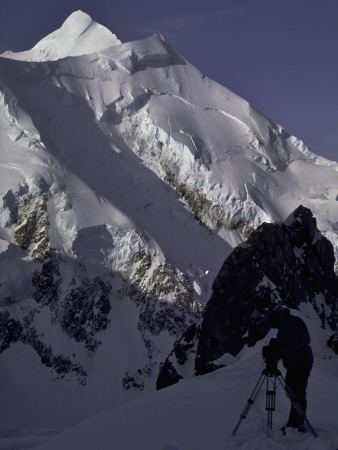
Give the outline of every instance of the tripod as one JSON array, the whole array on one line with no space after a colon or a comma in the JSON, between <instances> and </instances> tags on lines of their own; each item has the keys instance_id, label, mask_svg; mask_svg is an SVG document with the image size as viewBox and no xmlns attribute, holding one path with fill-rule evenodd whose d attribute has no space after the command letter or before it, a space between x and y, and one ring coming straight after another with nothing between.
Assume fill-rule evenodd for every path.
<instances>
[{"instance_id":1,"label":"tripod","mask_svg":"<svg viewBox=\"0 0 338 450\"><path fill-rule=\"evenodd\" d=\"M246 419L247 416L259 393L265 381L266 383L266 409L268 412L268 427L272 430L272 415L275 407L277 379L300 417L301 416L315 438L317 435L307 418L302 408L286 382L280 371L275 366L271 371L268 366L264 369L248 401L232 434L235 435L243 419Z\"/></svg>"}]
</instances>

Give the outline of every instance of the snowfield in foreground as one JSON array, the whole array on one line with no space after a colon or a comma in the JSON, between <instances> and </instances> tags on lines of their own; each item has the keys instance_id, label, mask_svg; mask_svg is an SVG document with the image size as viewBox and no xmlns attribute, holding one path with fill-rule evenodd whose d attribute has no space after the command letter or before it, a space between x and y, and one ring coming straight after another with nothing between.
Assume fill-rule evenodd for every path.
<instances>
[{"instance_id":1,"label":"snowfield in foreground","mask_svg":"<svg viewBox=\"0 0 338 450\"><path fill-rule=\"evenodd\" d=\"M265 409L265 384L262 388L246 419L241 424L235 436L232 433L249 398L265 366L261 356L261 349L275 333L273 331L261 342L253 348L245 349L238 358L227 357L230 365L211 374L184 380L169 388L143 396L93 417L65 431L48 429L44 430L31 430L14 430L3 433L0 442L0 449L14 449L33 448L40 443L38 448L42 450L112 450L202 450L239 449L280 450L284 449L305 450L336 450L338 446L338 360L332 356L329 349L319 347L322 340L308 318L297 311L292 311L304 319L310 331L315 358L314 367L309 378L308 395L308 419L318 435L317 439L309 432L303 434L296 431L289 431L285 437L279 429L286 423L289 411L289 402L281 386L277 387L276 410L273 414L273 427L271 431L267 425L267 413ZM14 435L23 437L10 437L11 433ZM284 370L280 365L282 375ZM52 435L61 432L56 436Z\"/></svg>"}]
</instances>

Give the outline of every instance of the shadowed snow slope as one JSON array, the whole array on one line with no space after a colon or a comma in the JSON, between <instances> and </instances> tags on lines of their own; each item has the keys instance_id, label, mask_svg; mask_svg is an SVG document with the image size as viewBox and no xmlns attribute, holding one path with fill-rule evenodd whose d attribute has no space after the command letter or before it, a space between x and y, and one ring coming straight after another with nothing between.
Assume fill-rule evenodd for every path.
<instances>
[{"instance_id":1,"label":"shadowed snow slope","mask_svg":"<svg viewBox=\"0 0 338 450\"><path fill-rule=\"evenodd\" d=\"M296 431L289 431L285 437L280 430L287 420L289 409L289 403L281 386L277 389L276 410L273 414L273 428L271 432L267 426L267 413L265 409L265 384L245 421L243 421L235 436L231 435L240 416L264 368L260 354L261 344L256 348L244 351L239 361L234 360L231 365L214 373L183 381L174 386L113 409L80 424L55 438L45 442L41 447L45 450L72 450L76 448L106 450L112 449L127 450L186 450L253 449L336 450L338 443L337 418L338 408L336 400L338 394L337 377L337 361L317 359L310 377L308 391L308 418L318 435L317 439L310 433L303 434Z\"/></svg>"}]
</instances>

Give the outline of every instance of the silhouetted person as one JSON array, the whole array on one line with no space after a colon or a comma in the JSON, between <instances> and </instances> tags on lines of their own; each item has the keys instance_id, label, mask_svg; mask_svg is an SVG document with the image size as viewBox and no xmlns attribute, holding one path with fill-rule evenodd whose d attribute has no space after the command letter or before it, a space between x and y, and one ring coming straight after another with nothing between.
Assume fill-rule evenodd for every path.
<instances>
[{"instance_id":1,"label":"silhouetted person","mask_svg":"<svg viewBox=\"0 0 338 450\"><path fill-rule=\"evenodd\" d=\"M310 336L307 328L303 320L296 316L291 315L289 309L267 310L264 316L264 321L266 330L273 328L278 329L277 340L277 355L278 359L282 359L283 364L286 369L286 374L285 381L293 393L305 414L307 407L306 392L309 375L313 365L313 354L310 345ZM291 403L291 408L289 418L286 426L296 428L302 431L304 420L297 412Z\"/></svg>"}]
</instances>

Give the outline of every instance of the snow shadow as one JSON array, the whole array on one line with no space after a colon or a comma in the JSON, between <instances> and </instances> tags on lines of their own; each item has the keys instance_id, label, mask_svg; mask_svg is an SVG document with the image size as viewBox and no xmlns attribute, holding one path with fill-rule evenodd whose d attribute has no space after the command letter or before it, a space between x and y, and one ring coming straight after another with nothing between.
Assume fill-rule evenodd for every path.
<instances>
[{"instance_id":1,"label":"snow shadow","mask_svg":"<svg viewBox=\"0 0 338 450\"><path fill-rule=\"evenodd\" d=\"M210 246L220 249L218 264L222 263L224 256L230 253L231 247L215 233L210 240L210 232L195 219L194 215L178 197L174 189L160 179L156 174L146 167L142 160L132 151L112 125L103 127L93 111L81 97L67 91L56 83L56 76L51 68L51 63L26 63L7 59L5 72L11 76L4 77L10 88L16 94L18 104L32 119L48 151L61 166L76 176L95 193L98 199L111 204L134 222L138 228L145 230L154 239L170 260L180 264L177 254L178 249L182 254L187 255L193 251L195 260L204 261L205 255L210 254ZM171 227L163 226L170 219ZM186 267L180 266L181 271L185 271Z\"/></svg>"}]
</instances>

